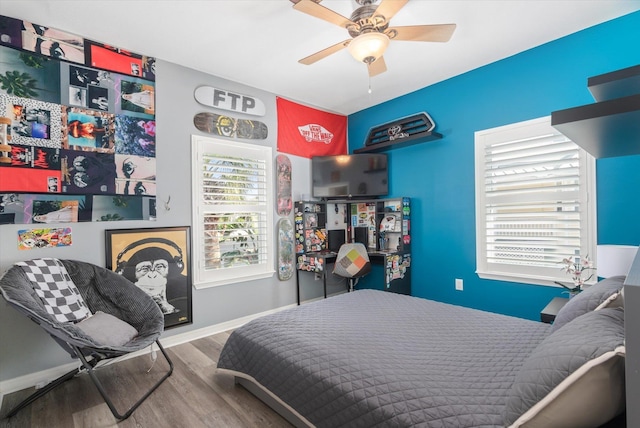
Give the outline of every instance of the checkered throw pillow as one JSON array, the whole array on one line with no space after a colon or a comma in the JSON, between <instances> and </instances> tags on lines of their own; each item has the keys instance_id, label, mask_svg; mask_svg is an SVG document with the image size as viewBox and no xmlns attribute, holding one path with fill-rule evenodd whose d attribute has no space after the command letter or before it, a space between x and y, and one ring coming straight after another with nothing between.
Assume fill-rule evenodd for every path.
<instances>
[{"instance_id":1,"label":"checkered throw pillow","mask_svg":"<svg viewBox=\"0 0 640 428\"><path fill-rule=\"evenodd\" d=\"M91 315L91 314L77 288L71 279L65 267L58 259L48 258L44 258L15 263L22 268L31 282L36 293L42 301L47 312L51 315L59 322L73 322L82 320Z\"/></svg>"}]
</instances>

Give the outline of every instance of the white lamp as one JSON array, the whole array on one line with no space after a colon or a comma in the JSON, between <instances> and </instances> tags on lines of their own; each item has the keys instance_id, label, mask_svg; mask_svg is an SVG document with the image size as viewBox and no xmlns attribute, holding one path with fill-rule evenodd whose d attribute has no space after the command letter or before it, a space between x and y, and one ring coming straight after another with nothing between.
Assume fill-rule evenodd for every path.
<instances>
[{"instance_id":1,"label":"white lamp","mask_svg":"<svg viewBox=\"0 0 640 428\"><path fill-rule=\"evenodd\" d=\"M369 32L361 34L351 41L348 47L349 51L354 58L360 62L368 64L372 63L383 55L389 43L389 38L385 34L377 32Z\"/></svg>"},{"instance_id":2,"label":"white lamp","mask_svg":"<svg viewBox=\"0 0 640 428\"><path fill-rule=\"evenodd\" d=\"M606 278L619 275L627 275L634 260L638 248L637 246L615 245L597 245L597 274L599 277Z\"/></svg>"}]
</instances>

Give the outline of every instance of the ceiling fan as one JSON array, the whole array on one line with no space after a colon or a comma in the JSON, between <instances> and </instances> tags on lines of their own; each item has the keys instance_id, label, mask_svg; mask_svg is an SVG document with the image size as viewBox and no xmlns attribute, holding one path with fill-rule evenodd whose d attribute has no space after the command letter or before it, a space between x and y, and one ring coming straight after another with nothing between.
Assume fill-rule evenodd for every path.
<instances>
[{"instance_id":1,"label":"ceiling fan","mask_svg":"<svg viewBox=\"0 0 640 428\"><path fill-rule=\"evenodd\" d=\"M344 28L348 31L351 38L324 49L300 60L302 64L309 65L343 49L348 47L350 53L357 60L363 62L367 65L370 78L387 70L383 54L391 40L433 42L448 42L456 28L456 24L422 25L390 27L390 19L410 0L382 0L379 6L374 5L377 0L355 0L359 6L348 19L338 13L319 4L320 0L292 0L295 9Z\"/></svg>"}]
</instances>

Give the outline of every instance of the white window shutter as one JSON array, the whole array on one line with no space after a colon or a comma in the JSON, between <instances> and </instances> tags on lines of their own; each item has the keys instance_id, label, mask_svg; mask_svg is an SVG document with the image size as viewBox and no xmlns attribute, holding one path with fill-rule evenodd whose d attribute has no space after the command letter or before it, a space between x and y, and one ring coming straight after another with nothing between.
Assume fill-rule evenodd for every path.
<instances>
[{"instance_id":1,"label":"white window shutter","mask_svg":"<svg viewBox=\"0 0 640 428\"><path fill-rule=\"evenodd\" d=\"M194 236L193 241L195 262L194 285L198 288L261 278L273 275L273 224L272 149L267 147L236 142L230 142L193 135L193 168Z\"/></svg>"},{"instance_id":2,"label":"white window shutter","mask_svg":"<svg viewBox=\"0 0 640 428\"><path fill-rule=\"evenodd\" d=\"M570 283L571 278L562 271L562 260L577 255L595 256L595 209L593 196L595 192L595 162L593 158L550 125L550 117L534 120L478 132L475 136L476 164L477 267L477 273L484 278L543 284L551 284L557 281Z\"/></svg>"}]
</instances>

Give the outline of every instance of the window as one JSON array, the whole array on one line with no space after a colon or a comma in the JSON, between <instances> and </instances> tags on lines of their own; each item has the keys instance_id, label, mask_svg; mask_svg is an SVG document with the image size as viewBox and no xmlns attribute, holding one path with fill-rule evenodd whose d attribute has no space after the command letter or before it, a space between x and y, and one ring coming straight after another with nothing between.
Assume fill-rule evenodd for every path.
<instances>
[{"instance_id":1,"label":"window","mask_svg":"<svg viewBox=\"0 0 640 428\"><path fill-rule=\"evenodd\" d=\"M566 283L571 279L562 269L562 259L583 255L595 256L596 235L595 206L595 159L550 125L550 116L475 133L476 199L476 241L477 273L482 278L550 285L555 281Z\"/></svg>"},{"instance_id":2,"label":"window","mask_svg":"<svg viewBox=\"0 0 640 428\"><path fill-rule=\"evenodd\" d=\"M236 142L230 142L199 136L192 136L193 160L193 222L194 286L200 288L268 277L274 274L272 250L273 230L272 148Z\"/></svg>"}]
</instances>

